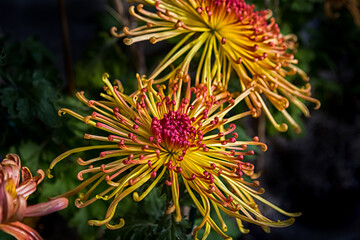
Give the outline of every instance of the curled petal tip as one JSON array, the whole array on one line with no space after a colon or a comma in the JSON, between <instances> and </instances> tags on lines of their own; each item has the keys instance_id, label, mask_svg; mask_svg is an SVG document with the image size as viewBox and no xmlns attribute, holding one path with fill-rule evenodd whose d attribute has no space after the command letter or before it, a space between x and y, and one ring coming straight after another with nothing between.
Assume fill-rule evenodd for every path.
<instances>
[{"instance_id":1,"label":"curled petal tip","mask_svg":"<svg viewBox=\"0 0 360 240\"><path fill-rule=\"evenodd\" d=\"M37 180L37 184L38 184L43 181L43 180L45 176L45 174L43 170L42 169L38 169L37 172L39 175L39 179Z\"/></svg>"},{"instance_id":2,"label":"curled petal tip","mask_svg":"<svg viewBox=\"0 0 360 240\"><path fill-rule=\"evenodd\" d=\"M288 125L286 123L283 123L279 124L276 126L275 127L278 131L282 132L286 132L288 129Z\"/></svg>"},{"instance_id":3,"label":"curled petal tip","mask_svg":"<svg viewBox=\"0 0 360 240\"><path fill-rule=\"evenodd\" d=\"M33 178L33 177L30 171L27 167L22 167L21 169L22 177L22 181L26 181L32 178Z\"/></svg>"},{"instance_id":4,"label":"curled petal tip","mask_svg":"<svg viewBox=\"0 0 360 240\"><path fill-rule=\"evenodd\" d=\"M77 208L82 208L84 204L82 200L80 198L76 198L74 202L74 203Z\"/></svg>"},{"instance_id":5,"label":"curled petal tip","mask_svg":"<svg viewBox=\"0 0 360 240\"><path fill-rule=\"evenodd\" d=\"M314 109L317 110L321 107L321 102L318 100L315 101L316 107L315 105Z\"/></svg>"},{"instance_id":6,"label":"curled petal tip","mask_svg":"<svg viewBox=\"0 0 360 240\"><path fill-rule=\"evenodd\" d=\"M267 12L265 17L266 19L270 19L272 17L273 13L271 9L267 9L266 12Z\"/></svg>"},{"instance_id":7,"label":"curled petal tip","mask_svg":"<svg viewBox=\"0 0 360 240\"><path fill-rule=\"evenodd\" d=\"M129 14L133 16L135 15L135 6L130 6L129 9Z\"/></svg>"},{"instance_id":8,"label":"curled petal tip","mask_svg":"<svg viewBox=\"0 0 360 240\"><path fill-rule=\"evenodd\" d=\"M248 234L250 231L250 230L242 227L238 229L241 231L240 232L244 234Z\"/></svg>"},{"instance_id":9,"label":"curled petal tip","mask_svg":"<svg viewBox=\"0 0 360 240\"><path fill-rule=\"evenodd\" d=\"M265 193L265 189L264 188L260 188L258 191L258 195L259 193L260 195L264 193Z\"/></svg>"},{"instance_id":10,"label":"curled petal tip","mask_svg":"<svg viewBox=\"0 0 360 240\"><path fill-rule=\"evenodd\" d=\"M51 173L51 169L47 169L46 171L46 175L49 179L53 178L53 175Z\"/></svg>"},{"instance_id":11,"label":"curled petal tip","mask_svg":"<svg viewBox=\"0 0 360 240\"><path fill-rule=\"evenodd\" d=\"M102 76L102 80L105 81L107 81L109 77L109 74L108 73L104 73Z\"/></svg>"},{"instance_id":12,"label":"curled petal tip","mask_svg":"<svg viewBox=\"0 0 360 240\"><path fill-rule=\"evenodd\" d=\"M133 42L134 41L130 38L124 38L123 40L124 44L129 45L131 45Z\"/></svg>"},{"instance_id":13,"label":"curled petal tip","mask_svg":"<svg viewBox=\"0 0 360 240\"><path fill-rule=\"evenodd\" d=\"M14 161L16 163L19 168L21 164L20 163L20 157L16 154L14 154L10 153L12 154L7 154L6 157L6 159L10 159Z\"/></svg>"},{"instance_id":14,"label":"curled petal tip","mask_svg":"<svg viewBox=\"0 0 360 240\"><path fill-rule=\"evenodd\" d=\"M122 35L117 32L118 31L117 27L113 26L110 30L111 35L115 37L122 37L120 36Z\"/></svg>"},{"instance_id":15,"label":"curled petal tip","mask_svg":"<svg viewBox=\"0 0 360 240\"><path fill-rule=\"evenodd\" d=\"M107 222L106 227L111 230L116 230L122 228L125 224L125 220L122 218L121 218L118 224L114 224L114 225L108 223Z\"/></svg>"},{"instance_id":16,"label":"curled petal tip","mask_svg":"<svg viewBox=\"0 0 360 240\"><path fill-rule=\"evenodd\" d=\"M298 40L297 36L295 34L291 33L289 35L288 33L285 37L286 40L289 41L297 42Z\"/></svg>"},{"instance_id":17,"label":"curled petal tip","mask_svg":"<svg viewBox=\"0 0 360 240\"><path fill-rule=\"evenodd\" d=\"M58 113L58 117L59 115L60 117L66 114L66 111L64 111L64 108L60 108L62 109L59 109Z\"/></svg>"},{"instance_id":18,"label":"curled petal tip","mask_svg":"<svg viewBox=\"0 0 360 240\"><path fill-rule=\"evenodd\" d=\"M261 151L266 152L268 148L266 144L263 143L259 146L261 146Z\"/></svg>"}]
</instances>

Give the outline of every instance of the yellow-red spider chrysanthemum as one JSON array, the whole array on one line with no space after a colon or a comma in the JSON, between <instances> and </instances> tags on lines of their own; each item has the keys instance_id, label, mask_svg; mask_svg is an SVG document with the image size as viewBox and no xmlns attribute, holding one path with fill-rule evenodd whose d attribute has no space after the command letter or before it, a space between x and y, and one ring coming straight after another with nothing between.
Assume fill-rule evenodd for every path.
<instances>
[{"instance_id":1,"label":"yellow-red spider chrysanthemum","mask_svg":"<svg viewBox=\"0 0 360 240\"><path fill-rule=\"evenodd\" d=\"M286 110L290 102L296 105L305 115L309 117L309 110L299 98L316 103L316 109L320 106L320 102L310 96L310 84L306 83L302 88L297 87L285 78L289 75L299 74L304 80L309 81L306 73L296 66L297 61L292 53L297 40L295 35L282 35L274 19L267 20L271 15L271 11L267 10L261 11L254 11L254 6L248 4L243 0L138 0L138 5L129 9L130 14L147 24L131 30L124 26L123 33L118 35L116 27L111 30L114 36L125 37L124 42L129 45L140 41L149 40L152 44L178 36L182 37L176 45L167 55L148 78L153 79L158 79L155 83L161 82L174 75L190 79L190 63L198 53L199 59L195 76L195 86L201 83L206 85L211 93L212 86L217 86L217 90L226 90L230 79L230 73L233 68L239 78L242 92L255 85L255 91L251 92L245 99L249 109L256 109L254 116L259 116L261 108L273 125L280 131L286 131L288 127L286 123L278 124L268 109L264 97L281 112L295 130L300 131L299 126ZM166 75L162 74L170 66L175 62L175 68ZM144 4L153 6L155 11L144 10ZM176 64L177 59L182 59L181 63ZM160 73L163 77L159 78Z\"/></svg>"},{"instance_id":2,"label":"yellow-red spider chrysanthemum","mask_svg":"<svg viewBox=\"0 0 360 240\"><path fill-rule=\"evenodd\" d=\"M60 109L59 114L67 113L92 126L104 131L104 136L85 134L85 138L104 142L104 144L82 147L70 150L57 157L52 163L47 173L51 178L50 171L58 162L74 153L88 151L99 151L98 157L87 160L78 157L78 164L90 167L78 173L78 178L83 181L80 185L62 196L69 196L80 192L85 189L75 201L78 207L84 207L99 199L112 201L103 220L89 220L90 225L105 225L111 229L121 228L124 224L123 218L116 225L110 223L121 200L132 193L134 201L141 201L161 180L172 189L172 206L165 212L169 214L175 212L175 220L180 221L182 217L179 202L180 195L189 194L202 215L204 220L194 229L194 238L201 227L205 226L205 239L212 228L225 239L230 238L224 233L227 229L219 210L235 218L241 231L246 232L242 225L241 220L259 225L266 230L270 227L282 227L290 225L294 221L293 217L284 221L272 221L261 214L255 202L260 202L269 206L287 216L294 217L299 215L285 212L259 196L264 189L254 190L260 184L256 181L249 183L243 179L243 175L253 176L253 164L243 161L244 156L254 154L253 150L247 150L247 145L260 145L265 152L266 146L255 137L253 141L242 141L238 139L234 124L230 124L228 129L225 125L251 113L250 111L227 118L224 116L253 89L249 89L234 99L226 92L215 95L208 95L206 87L201 84L197 87L190 87L190 82L184 83L182 79L174 79L175 84L173 89L169 89L168 94L164 93L164 86L157 86L157 91L152 87L152 82L138 77L139 90L130 96L122 93L120 85L114 87L109 81L106 73L103 77L106 94L102 94L103 101L87 100L82 92L78 93L77 97L94 111L90 116L82 116L68 109ZM210 215L214 210L222 226L217 225ZM185 185L188 193L178 191L181 183ZM143 192L137 192L144 183L150 184ZM102 184L107 186L101 193L97 187Z\"/></svg>"}]
</instances>

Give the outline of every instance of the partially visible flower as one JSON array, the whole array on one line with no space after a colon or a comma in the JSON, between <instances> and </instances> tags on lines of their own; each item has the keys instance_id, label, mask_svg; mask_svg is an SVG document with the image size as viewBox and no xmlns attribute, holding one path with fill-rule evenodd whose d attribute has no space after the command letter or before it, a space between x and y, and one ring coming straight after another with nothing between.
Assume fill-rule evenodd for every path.
<instances>
[{"instance_id":1,"label":"partially visible flower","mask_svg":"<svg viewBox=\"0 0 360 240\"><path fill-rule=\"evenodd\" d=\"M182 220L179 201L181 195L185 193L179 191L179 184L183 183L204 219L194 230L194 238L201 228L205 226L204 239L210 232L211 228L224 238L230 238L224 232L228 229L220 214L220 210L230 216L235 218L241 231L247 233L242 224L242 220L262 226L267 231L269 227L284 227L293 223L293 218L283 221L272 221L261 214L255 199L287 216L293 217L300 215L285 212L259 196L265 190L253 190L259 186L258 181L248 182L243 177L251 178L254 174L254 165L243 160L244 156L254 154L253 150L247 149L247 145L259 145L264 152L267 146L259 141L256 136L253 141L238 141L238 134L234 131L236 127L232 122L251 113L250 111L227 118L224 117L245 97L252 91L251 87L233 100L227 91L216 95L208 95L206 87L201 84L196 87L190 87L190 82L185 83L182 79L174 79L174 88L168 90L168 95L164 93L165 85L157 86L157 92L153 87L151 81L138 77L139 90L129 96L120 91L122 85L114 86L108 81L108 74L103 74L106 94L101 94L103 101L87 100L82 91L76 95L81 101L94 110L91 115L83 116L68 109L60 109L59 115L67 113L82 121L103 131L105 135L95 135L85 134L84 138L104 142L104 144L80 147L67 151L52 161L47 175L52 178L50 171L57 163L72 154L92 150L98 151L98 157L85 160L79 157L76 163L89 167L78 173L78 179L83 181L79 186L60 196L70 196L80 192L79 196L75 201L76 206L85 207L99 199L112 201L103 220L89 220L90 225L106 225L110 230L124 227L125 221L121 218L119 223L114 225L110 223L121 200L132 193L134 201L141 201L161 180L172 189L172 205L166 211L167 215L175 211L175 221ZM220 226L210 216L211 209L215 210ZM145 183L149 183L142 193L137 192ZM83 180L88 173L88 178Z\"/></svg>"},{"instance_id":2,"label":"partially visible flower","mask_svg":"<svg viewBox=\"0 0 360 240\"><path fill-rule=\"evenodd\" d=\"M0 164L0 230L1 230L11 235L20 240L37 240L42 238L35 230L20 221L25 217L43 216L62 209L66 208L68 204L68 200L65 198L61 198L43 203L36 204L31 206L27 206L27 197L34 192L37 186L44 179L44 173L41 169L36 172L40 175L33 177L31 173L27 167L21 167L21 164L19 156L15 154L8 154L4 160ZM20 179L20 170L21 172L21 182Z\"/></svg>"},{"instance_id":3,"label":"partially visible flower","mask_svg":"<svg viewBox=\"0 0 360 240\"><path fill-rule=\"evenodd\" d=\"M332 18L337 18L339 17L339 13L335 11L337 11L345 7L347 8L353 17L355 23L359 28L360 26L360 11L359 9L360 5L360 1L358 0L326 0L324 4L324 7L326 15Z\"/></svg>"},{"instance_id":4,"label":"partially visible flower","mask_svg":"<svg viewBox=\"0 0 360 240\"><path fill-rule=\"evenodd\" d=\"M299 98L316 103L316 109L320 106L320 102L310 96L310 84L308 83L302 88L297 87L285 78L289 75L299 74L304 81L309 80L305 72L296 66L297 61L292 53L295 49L297 39L295 35L282 35L278 26L273 18L267 21L271 16L271 10L254 11L254 5L249 5L243 0L158 0L137 0L140 4L130 7L129 11L131 15L147 24L133 29L124 26L123 33L118 35L116 27L112 29L113 36L121 37L128 36L123 41L129 45L140 41L149 40L152 44L181 35L177 44L165 57L149 77L149 79L159 79L154 83L159 83L175 76L190 79L190 63L198 53L200 58L198 63L195 78L195 85L202 83L208 87L209 95L212 91L212 86L216 86L218 91L226 91L230 78L231 69L235 71L240 81L241 91L245 91L252 87L256 88L245 99L249 109L256 109L254 116L259 116L262 109L275 128L282 132L287 130L287 124L278 124L268 109L263 97L267 98L283 115L296 131L300 131L299 126L286 110L290 102L296 105L305 115L309 117L309 111ZM173 64L176 66L167 75L161 78L157 77ZM143 4L151 5L155 8L153 12L144 9ZM181 63L175 62L181 59Z\"/></svg>"}]
</instances>

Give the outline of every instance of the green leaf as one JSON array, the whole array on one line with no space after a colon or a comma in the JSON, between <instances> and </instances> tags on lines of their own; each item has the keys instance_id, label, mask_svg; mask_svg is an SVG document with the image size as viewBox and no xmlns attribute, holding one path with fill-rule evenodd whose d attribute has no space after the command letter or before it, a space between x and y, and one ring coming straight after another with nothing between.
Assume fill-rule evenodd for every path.
<instances>
[{"instance_id":1,"label":"green leaf","mask_svg":"<svg viewBox=\"0 0 360 240\"><path fill-rule=\"evenodd\" d=\"M9 87L1 89L0 90L0 95L1 105L6 108L7 108L8 112L12 117L16 116L15 106L16 104L16 100L18 97L18 91L16 91L16 89Z\"/></svg>"},{"instance_id":2,"label":"green leaf","mask_svg":"<svg viewBox=\"0 0 360 240\"><path fill-rule=\"evenodd\" d=\"M27 166L30 170L32 172L36 172L37 169L39 169L39 162L41 154L41 146L31 141L21 141L19 145L16 147L12 147L9 152L17 153L21 159L22 163L23 166Z\"/></svg>"},{"instance_id":3,"label":"green leaf","mask_svg":"<svg viewBox=\"0 0 360 240\"><path fill-rule=\"evenodd\" d=\"M96 227L92 227L87 224L87 220L89 220L89 217L87 209L83 208L75 210L75 213L73 217L69 222L69 226L74 227L76 227L80 236L82 236L82 239L87 240L92 240L96 238L96 231L100 228Z\"/></svg>"},{"instance_id":4,"label":"green leaf","mask_svg":"<svg viewBox=\"0 0 360 240\"><path fill-rule=\"evenodd\" d=\"M43 99L41 99L37 107L37 114L40 119L47 125L51 127L59 127L60 125L59 116L58 118L57 112L54 107L53 104Z\"/></svg>"},{"instance_id":5,"label":"green leaf","mask_svg":"<svg viewBox=\"0 0 360 240\"><path fill-rule=\"evenodd\" d=\"M17 116L20 119L25 123L30 122L33 116L33 115L30 111L30 104L28 100L29 99L27 99L22 98L18 100L16 104L16 109L18 113Z\"/></svg>"}]
</instances>

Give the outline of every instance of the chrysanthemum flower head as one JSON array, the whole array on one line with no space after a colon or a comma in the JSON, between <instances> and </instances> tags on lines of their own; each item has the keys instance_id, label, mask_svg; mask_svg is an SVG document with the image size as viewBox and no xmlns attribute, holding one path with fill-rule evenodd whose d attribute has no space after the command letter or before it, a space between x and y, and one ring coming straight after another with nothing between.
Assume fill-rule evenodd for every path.
<instances>
[{"instance_id":1,"label":"chrysanthemum flower head","mask_svg":"<svg viewBox=\"0 0 360 240\"><path fill-rule=\"evenodd\" d=\"M2 160L0 164L0 230L1 230L11 235L20 240L22 239L31 240L39 240L43 238L34 230L20 221L25 217L31 217L47 215L53 212L58 211L67 207L68 201L66 198L60 198L48 202L27 206L27 199L29 195L36 191L37 185L44 179L44 173L41 169L36 172L40 175L33 177L31 173L27 167L21 167L21 164L19 156L15 154L8 154L5 159Z\"/></svg>"},{"instance_id":2,"label":"chrysanthemum flower head","mask_svg":"<svg viewBox=\"0 0 360 240\"><path fill-rule=\"evenodd\" d=\"M316 103L316 109L320 106L319 101L311 97L309 79L304 71L296 66L297 62L293 54L297 39L293 34L285 36L281 34L279 28L271 14L271 10L254 11L254 5L249 5L243 0L138 0L139 5L130 7L130 14L147 24L134 29L124 27L123 33L118 34L115 26L112 30L113 36L124 37L124 42L129 45L141 41L148 40L154 44L160 41L180 36L179 41L160 63L149 77L151 79L159 79L155 83L164 81L175 75L181 78L190 79L191 75L190 63L198 53L199 57L195 77L195 85L206 84L210 95L213 85L218 90L226 91L230 78L230 74L232 70L236 72L243 92L255 85L255 89L245 99L249 108L254 110L254 116L259 116L262 109L273 125L280 131L287 131L287 124L278 124L268 109L264 96L283 115L296 131L300 130L297 124L286 110L290 102L296 105L305 115L309 116L308 109L299 98ZM306 83L304 87L297 87L285 78L289 75L298 74ZM154 11L144 10L144 4L154 7ZM166 69L174 63L175 67L164 76ZM181 63L175 62L181 58Z\"/></svg>"},{"instance_id":3,"label":"chrysanthemum flower head","mask_svg":"<svg viewBox=\"0 0 360 240\"><path fill-rule=\"evenodd\" d=\"M332 18L338 18L340 14L336 11L340 10L344 7L346 7L353 17L355 25L356 24L359 28L360 26L360 9L359 11L360 2L357 0L326 0L324 4L324 8L326 15Z\"/></svg>"},{"instance_id":4,"label":"chrysanthemum flower head","mask_svg":"<svg viewBox=\"0 0 360 240\"><path fill-rule=\"evenodd\" d=\"M189 194L202 215L204 220L194 230L195 239L200 228L205 227L204 239L212 228L224 238L230 238L224 233L227 228L220 214L220 210L237 220L241 231L245 232L241 220L262 226L266 230L270 227L282 227L290 225L295 219L274 222L261 214L254 199L271 207L285 215L291 217L299 215L285 212L259 196L264 190L258 189L258 181L248 182L243 179L245 175L250 177L254 175L254 165L244 160L244 156L255 154L247 145L258 145L265 151L266 145L258 141L256 136L253 141L243 141L238 139L238 134L234 131L236 127L232 122L251 113L250 111L227 118L226 114L240 101L250 93L250 89L233 99L230 94L225 92L214 95L208 95L208 89L203 85L192 87L181 79L173 79L174 87L165 94L165 86L159 85L154 89L151 81L138 77L139 90L129 96L120 91L121 85L113 86L108 79L108 75L104 73L103 80L107 84L104 88L106 93L102 94L103 101L88 100L81 91L76 96L94 111L89 116L83 116L68 109L59 110L60 115L67 113L86 123L103 131L104 136L85 134L85 138L102 142L103 144L81 147L67 151L55 159L50 166L49 172L57 163L71 154L86 151L98 151L98 157L85 160L79 157L76 163L89 167L78 173L78 179L83 181L79 186L60 196L68 196L81 192L75 202L78 207L85 207L99 199L112 201L103 220L89 220L90 225L105 225L110 229L121 228L125 223L123 218L115 225L111 221L121 200L132 193L134 201L140 201L146 197L153 188L161 182L171 188L172 205L166 210L167 214L174 213L174 219L179 222L182 218L179 200L183 194ZM210 215L211 210L215 212L221 224L220 228ZM179 184L184 184L188 193L180 192ZM138 189L146 183L146 187L142 192ZM107 186L100 192L98 185Z\"/></svg>"}]
</instances>

